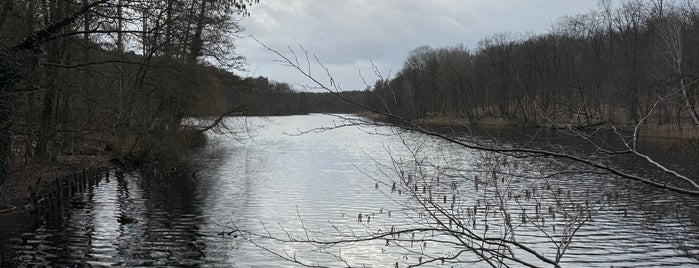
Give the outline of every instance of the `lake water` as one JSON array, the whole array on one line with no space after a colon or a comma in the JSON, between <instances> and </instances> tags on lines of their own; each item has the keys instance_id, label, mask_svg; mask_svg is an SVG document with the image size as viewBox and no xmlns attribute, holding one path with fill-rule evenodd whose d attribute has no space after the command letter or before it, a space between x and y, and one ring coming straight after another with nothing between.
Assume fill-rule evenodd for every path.
<instances>
[{"instance_id":1,"label":"lake water","mask_svg":"<svg viewBox=\"0 0 699 268\"><path fill-rule=\"evenodd\" d=\"M57 212L31 231L1 243L3 264L31 266L172 266L285 267L295 265L272 253L310 264L345 266L341 259L353 266L382 267L398 265L404 267L432 258L445 258L444 266L488 266L471 251L464 251L455 237L432 231L403 233L403 239L395 236L365 242L349 243L327 247L297 242L301 240L328 241L366 237L392 229L399 230L414 228L437 229L453 225L444 215L429 216L439 207L454 214L454 231L459 224L484 237L513 238L548 258L555 258L562 240L580 225L561 260L561 266L607 267L612 266L699 266L698 260L688 257L685 253L699 254L699 229L691 218L696 217L697 199L618 180L603 174L565 172L576 167L556 160L506 158L468 150L416 133L399 133L391 127L347 127L296 135L300 131L340 124L341 118L325 115L247 118L251 128L249 137L234 139L227 135L209 134L209 148L191 156L199 164L197 169L167 178L150 178L136 173L118 174L114 172L98 184L73 197L69 206ZM546 266L541 260L515 248L514 255L532 264ZM441 266L441 260L425 266Z\"/></svg>"}]
</instances>

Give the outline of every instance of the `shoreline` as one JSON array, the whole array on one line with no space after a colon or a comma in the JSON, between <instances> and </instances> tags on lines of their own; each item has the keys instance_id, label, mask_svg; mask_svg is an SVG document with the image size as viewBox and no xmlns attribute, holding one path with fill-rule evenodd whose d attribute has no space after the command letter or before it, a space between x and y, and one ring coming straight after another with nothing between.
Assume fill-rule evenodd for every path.
<instances>
[{"instance_id":1,"label":"shoreline","mask_svg":"<svg viewBox=\"0 0 699 268\"><path fill-rule=\"evenodd\" d=\"M497 131L523 131L540 130L542 129L555 131L559 129L565 129L572 127L578 130L605 131L613 132L613 128L616 128L624 134L630 134L634 131L631 123L596 122L587 125L573 124L562 122L557 122L542 124L534 124L505 118L493 117L487 117L478 121L470 122L465 118L455 116L443 115L438 116L428 116L414 119L413 123L422 126L434 128L443 128L466 129L471 130L475 128L479 128ZM695 129L694 125L683 125L679 130L676 126L669 124L660 125L647 123L642 125L639 129L638 137L642 138L655 139L684 140L690 141L695 140L699 140L699 129ZM384 118L384 116L371 112L356 113L357 116L383 122L394 123Z\"/></svg>"},{"instance_id":2,"label":"shoreline","mask_svg":"<svg viewBox=\"0 0 699 268\"><path fill-rule=\"evenodd\" d=\"M65 166L60 168L43 165L42 176L37 176L37 171L32 172L25 170L13 173L3 190L13 193L11 197L6 199L7 203L0 211L0 241L31 229L38 223L43 215L58 207L65 206L67 202L75 193L82 192L90 185L98 183L103 177L107 176L111 168L103 162L103 165L93 165L89 167ZM25 180L18 180L20 176L34 173L35 176L21 177Z\"/></svg>"},{"instance_id":3,"label":"shoreline","mask_svg":"<svg viewBox=\"0 0 699 268\"><path fill-rule=\"evenodd\" d=\"M62 155L59 159L54 162L40 163L32 162L28 164L20 161L10 163L11 170L0 190L0 241L35 225L47 211L63 205L75 193L81 192L91 185L99 182L103 178L109 176L110 170L117 169L141 170L145 172L152 168L156 170L177 170L173 167L186 166L186 160L187 152L201 148L206 139L204 135L197 134L166 139L165 135L159 139L167 144L154 156L156 160L134 158L129 155L116 152L109 145L104 149L98 149L102 143L89 145L95 148L83 154Z\"/></svg>"},{"instance_id":4,"label":"shoreline","mask_svg":"<svg viewBox=\"0 0 699 268\"><path fill-rule=\"evenodd\" d=\"M416 124L443 134L452 135L468 135L509 140L514 143L523 142L527 144L534 142L542 142L549 145L576 146L581 144L582 138L572 135L567 135L553 126L543 126L516 124L512 123L508 124L489 122L468 123L462 118L445 116L421 118L412 121ZM695 163L699 156L699 131L694 131L692 135L659 135L664 133L656 130L655 135L646 135L640 130L640 134L637 143L639 152L647 155L662 164L671 167L691 178L699 179L699 167ZM609 127L601 127L595 128L583 128L575 129L593 135L609 149L625 150L625 146L620 136ZM364 112L355 115L377 121L399 126L400 122L393 122L375 113ZM628 135L633 131L628 129L620 129L621 134L628 140ZM567 126L561 128L567 130Z\"/></svg>"}]
</instances>

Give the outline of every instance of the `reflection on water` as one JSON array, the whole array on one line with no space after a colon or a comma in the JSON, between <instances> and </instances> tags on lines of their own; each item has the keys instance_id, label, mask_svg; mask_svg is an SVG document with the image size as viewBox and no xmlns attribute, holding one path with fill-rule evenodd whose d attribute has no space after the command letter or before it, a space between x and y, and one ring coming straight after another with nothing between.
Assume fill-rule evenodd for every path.
<instances>
[{"instance_id":1,"label":"reflection on water","mask_svg":"<svg viewBox=\"0 0 699 268\"><path fill-rule=\"evenodd\" d=\"M191 157L202 163L199 170L167 178L145 178L136 173L114 174L71 200L69 207L61 211L60 217L48 219L34 231L4 242L2 248L4 263L55 266L200 266L289 266L278 258L226 231L233 225L243 229L283 236L285 231L299 233L303 225L318 237L330 236L336 232L331 225L360 229L366 224L366 217L358 224L358 214L371 215L371 228L386 228L386 223L409 223L400 209L403 203L393 194L388 197L374 187L378 184L370 177L383 177L380 163L389 164L389 151L398 159L408 160L403 143L418 145L427 140L420 150L432 150L454 166L472 165L477 154L469 154L415 134L406 134L404 141L395 136L367 135L363 129L346 128L297 136L284 134L332 124L333 117L320 115L249 119L263 126L246 143L235 142L223 136L210 135L212 151ZM615 202L598 213L589 223L579 230L563 261L566 266L675 266L696 264L696 260L684 256L676 249L679 241L689 241L688 247L696 250L697 227L689 222L688 215L674 212L676 207L697 207L697 201L634 184L614 184L591 175L578 175L550 183L575 193L583 193L585 189L614 188ZM402 256L387 251L381 243L342 248L342 256L359 264L382 266L400 261ZM305 258L324 263L332 258L307 252ZM522 234L521 240L537 241L544 238L533 232ZM280 245L290 251L302 249L304 245ZM479 192L463 192L472 195ZM663 210L671 213L659 214Z\"/></svg>"}]
</instances>

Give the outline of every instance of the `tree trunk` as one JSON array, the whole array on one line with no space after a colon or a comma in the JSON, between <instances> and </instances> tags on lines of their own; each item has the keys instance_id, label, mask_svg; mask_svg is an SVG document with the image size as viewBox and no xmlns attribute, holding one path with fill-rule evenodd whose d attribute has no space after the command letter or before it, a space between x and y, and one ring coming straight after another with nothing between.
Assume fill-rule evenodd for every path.
<instances>
[{"instance_id":1,"label":"tree trunk","mask_svg":"<svg viewBox=\"0 0 699 268\"><path fill-rule=\"evenodd\" d=\"M54 112L56 97L56 89L54 85L51 85L47 90L44 97L43 105L43 109L41 114L39 134L35 151L35 155L39 161L47 161L50 157L48 150L49 150L49 143L54 133L55 123L54 116Z\"/></svg>"},{"instance_id":2,"label":"tree trunk","mask_svg":"<svg viewBox=\"0 0 699 268\"><path fill-rule=\"evenodd\" d=\"M10 87L12 87L19 77L17 65L11 58L10 54L0 50L0 185L4 184L9 173L9 165L11 158L11 134L10 129L12 110L12 104L8 94L6 93Z\"/></svg>"},{"instance_id":3,"label":"tree trunk","mask_svg":"<svg viewBox=\"0 0 699 268\"><path fill-rule=\"evenodd\" d=\"M172 42L173 20L172 22L173 14L173 0L168 0L167 3L166 15L165 28L165 34L163 46L164 53L167 59L172 56L172 48L173 50Z\"/></svg>"},{"instance_id":4,"label":"tree trunk","mask_svg":"<svg viewBox=\"0 0 699 268\"><path fill-rule=\"evenodd\" d=\"M142 53L143 57L147 57L149 53L150 49L150 37L147 33L148 29L148 16L145 10L143 10L142 19L142 32L143 32L141 37L142 39Z\"/></svg>"},{"instance_id":5,"label":"tree trunk","mask_svg":"<svg viewBox=\"0 0 699 268\"><path fill-rule=\"evenodd\" d=\"M42 112L40 116L40 122L39 135L35 151L35 155L38 160L43 161L49 160L49 144L55 131L55 114L56 104L59 93L55 80L57 71L55 67L47 67L46 74L47 84L49 85L44 96ZM48 43L48 51L47 62L52 63L59 63L60 59L60 47L58 39ZM59 1L53 1L49 6L52 16L51 22L53 23L55 19L60 19L62 15Z\"/></svg>"},{"instance_id":6,"label":"tree trunk","mask_svg":"<svg viewBox=\"0 0 699 268\"><path fill-rule=\"evenodd\" d=\"M117 22L118 26L117 33L117 51L119 52L124 52L123 33L122 34L123 28L123 0L119 0L117 4Z\"/></svg>"},{"instance_id":7,"label":"tree trunk","mask_svg":"<svg viewBox=\"0 0 699 268\"><path fill-rule=\"evenodd\" d=\"M697 113L696 109L695 104L692 97L688 93L687 87L685 84L683 79L681 79L680 82L680 86L683 96L684 101L685 99L685 104L696 128L699 129L699 116Z\"/></svg>"},{"instance_id":8,"label":"tree trunk","mask_svg":"<svg viewBox=\"0 0 699 268\"><path fill-rule=\"evenodd\" d=\"M11 138L10 127L11 107L8 95L5 93L6 89L2 87L6 87L9 86L4 84L0 86L0 123L0 146L0 187L4 184L9 173L9 164L11 161ZM1 84L5 82L0 81Z\"/></svg>"},{"instance_id":9,"label":"tree trunk","mask_svg":"<svg viewBox=\"0 0 699 268\"><path fill-rule=\"evenodd\" d=\"M205 19L206 19L205 15L207 0L202 0L197 17L196 26L194 34L192 38L188 60L189 63L196 63L196 59L200 56L203 48L203 41L202 39L203 29L205 25Z\"/></svg>"}]
</instances>

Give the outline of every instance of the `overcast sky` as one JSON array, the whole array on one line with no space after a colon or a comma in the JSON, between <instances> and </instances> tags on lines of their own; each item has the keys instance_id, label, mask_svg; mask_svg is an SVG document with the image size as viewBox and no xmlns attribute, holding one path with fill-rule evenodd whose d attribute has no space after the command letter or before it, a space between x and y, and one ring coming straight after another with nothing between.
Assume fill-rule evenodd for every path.
<instances>
[{"instance_id":1,"label":"overcast sky","mask_svg":"<svg viewBox=\"0 0 699 268\"><path fill-rule=\"evenodd\" d=\"M398 72L408 53L418 46L444 47L461 43L472 49L476 48L478 41L487 36L502 32L524 33L528 32L541 33L546 32L557 18L567 15L585 13L597 7L597 1L593 0L394 0L262 0L250 9L251 16L243 19L242 23L246 29L242 36L251 35L272 48L286 52L290 46L296 48L301 45L324 62L344 90L364 89L365 85L359 75L360 70L371 85L377 78L370 69L372 60L384 76ZM244 76L265 76L271 79L296 84L310 84L295 71L276 62L278 58L251 38L241 38L237 43L239 53L248 59L247 71L238 73Z\"/></svg>"}]
</instances>

